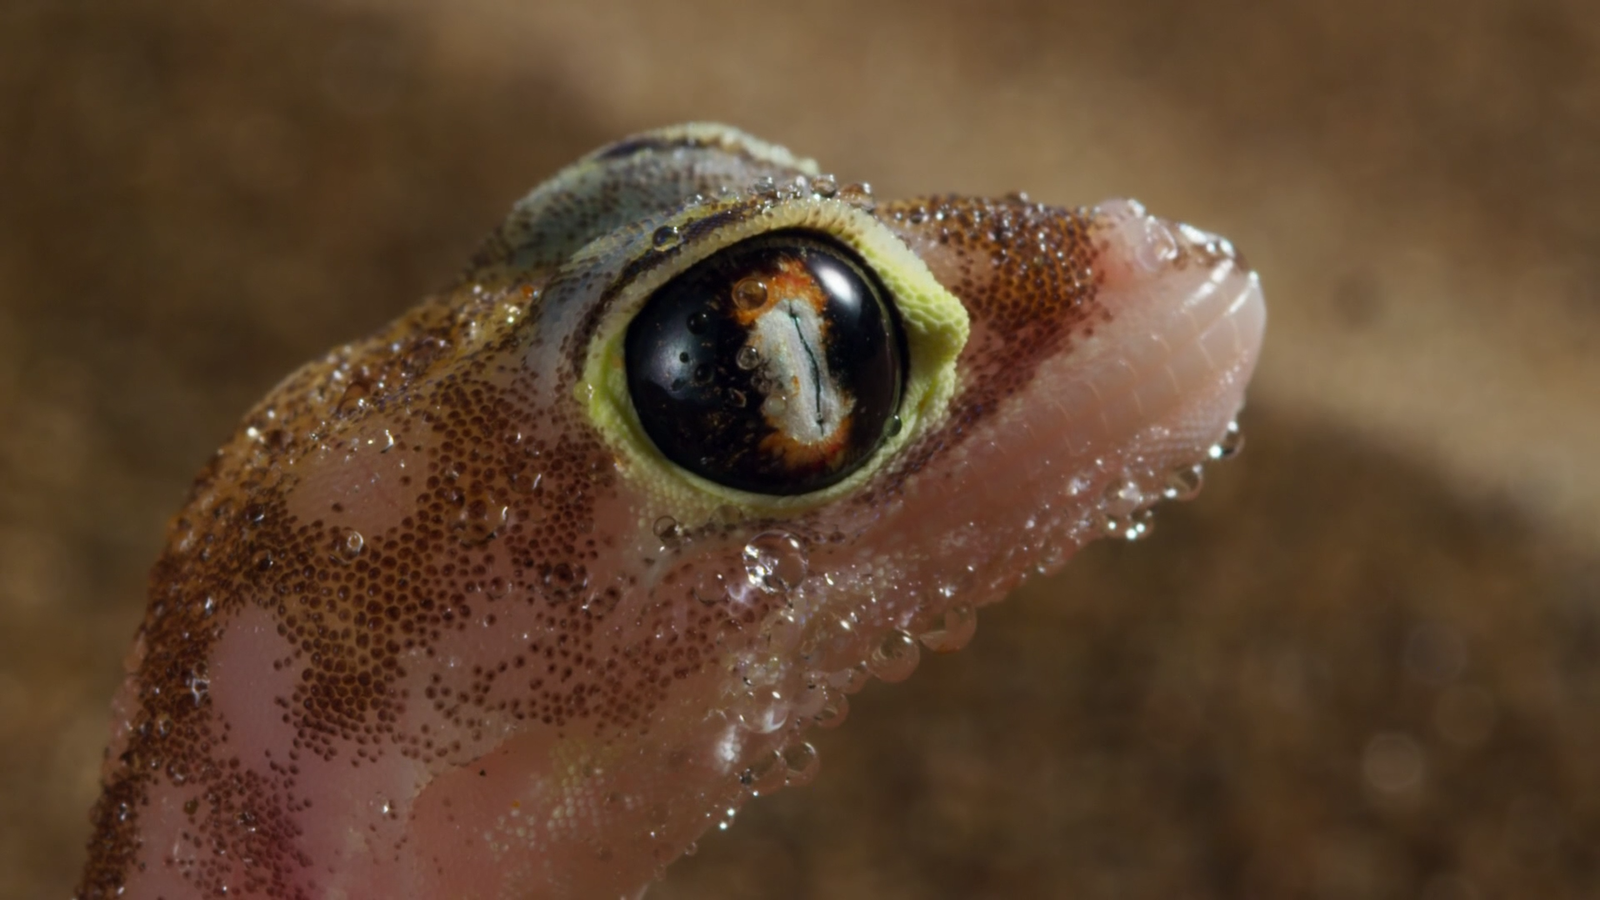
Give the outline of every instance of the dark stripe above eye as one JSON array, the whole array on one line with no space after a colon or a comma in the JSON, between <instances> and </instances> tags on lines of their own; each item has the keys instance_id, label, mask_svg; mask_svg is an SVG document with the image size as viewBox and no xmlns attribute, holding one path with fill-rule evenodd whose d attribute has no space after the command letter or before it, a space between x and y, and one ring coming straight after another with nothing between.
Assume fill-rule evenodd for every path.
<instances>
[{"instance_id":1,"label":"dark stripe above eye","mask_svg":"<svg viewBox=\"0 0 1600 900\"><path fill-rule=\"evenodd\" d=\"M668 150L683 147L702 147L706 143L702 140L687 136L677 137L667 137L659 135L642 135L631 139L627 139L614 144L597 153L592 159L599 160L613 160L626 158L647 151Z\"/></svg>"},{"instance_id":2,"label":"dark stripe above eye","mask_svg":"<svg viewBox=\"0 0 1600 900\"><path fill-rule=\"evenodd\" d=\"M601 322L625 288L646 273L675 258L681 247L709 232L748 218L762 210L762 200L753 198L749 201L715 212L684 227L678 244L667 250L645 249L642 254L628 263L592 306L585 312L568 343L564 347L573 376L582 379L590 343Z\"/></svg>"},{"instance_id":3,"label":"dark stripe above eye","mask_svg":"<svg viewBox=\"0 0 1600 900\"><path fill-rule=\"evenodd\" d=\"M741 141L730 141L721 135L669 134L645 134L622 140L597 152L591 157L591 161L614 161L623 160L648 152L667 152L680 149L707 150L714 149L752 163L781 166L783 164L759 156Z\"/></svg>"}]
</instances>

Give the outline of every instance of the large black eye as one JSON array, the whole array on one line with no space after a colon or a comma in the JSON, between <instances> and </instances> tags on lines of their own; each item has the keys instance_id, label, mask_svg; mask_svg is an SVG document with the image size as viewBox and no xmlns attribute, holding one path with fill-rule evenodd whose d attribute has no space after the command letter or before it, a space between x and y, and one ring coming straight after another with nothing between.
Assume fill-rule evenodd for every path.
<instances>
[{"instance_id":1,"label":"large black eye","mask_svg":"<svg viewBox=\"0 0 1600 900\"><path fill-rule=\"evenodd\" d=\"M723 249L660 287L630 324L624 345L630 395L644 428L661 452L675 463L718 484L761 494L794 495L822 489L850 475L877 449L893 425L901 393L905 355L899 325L876 278L854 253L833 240L811 232L785 231L753 238Z\"/></svg>"}]
</instances>

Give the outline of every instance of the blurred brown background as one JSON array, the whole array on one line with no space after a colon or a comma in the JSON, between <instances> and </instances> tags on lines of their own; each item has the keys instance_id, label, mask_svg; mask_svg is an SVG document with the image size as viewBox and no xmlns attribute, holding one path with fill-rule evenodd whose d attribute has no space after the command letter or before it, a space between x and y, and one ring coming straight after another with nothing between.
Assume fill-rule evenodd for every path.
<instances>
[{"instance_id":1,"label":"blurred brown background","mask_svg":"<svg viewBox=\"0 0 1600 900\"><path fill-rule=\"evenodd\" d=\"M1193 505L1164 511L1147 543L1087 551L1066 572L984 612L972 647L925 663L908 684L867 688L844 729L819 735L824 774L815 785L750 805L730 833L710 836L652 897L1600 898L1600 177L1600 15L1588 0L1328 0L1322 3L884 3L594 2L562 8L521 2L235 4L3 0L0 10L0 897L65 897L80 862L110 693L142 602L142 576L189 479L245 406L296 363L376 325L449 277L517 196L577 154L630 130L687 119L726 119L875 185L879 193L1027 191L1064 205L1123 195L1232 237L1263 274L1272 313L1267 346L1244 423L1249 445Z\"/></svg>"}]
</instances>

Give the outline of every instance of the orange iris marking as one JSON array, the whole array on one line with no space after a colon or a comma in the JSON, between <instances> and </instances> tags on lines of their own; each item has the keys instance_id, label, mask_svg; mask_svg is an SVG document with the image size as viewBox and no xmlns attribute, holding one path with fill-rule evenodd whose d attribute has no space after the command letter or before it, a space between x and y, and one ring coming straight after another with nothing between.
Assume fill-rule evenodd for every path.
<instances>
[{"instance_id":1,"label":"orange iris marking","mask_svg":"<svg viewBox=\"0 0 1600 900\"><path fill-rule=\"evenodd\" d=\"M787 469L797 472L837 469L842 462L852 425L853 414L846 414L839 422L838 427L825 439L816 443L803 443L780 431L775 431L762 439L759 446L763 452L781 460Z\"/></svg>"},{"instance_id":2,"label":"orange iris marking","mask_svg":"<svg viewBox=\"0 0 1600 900\"><path fill-rule=\"evenodd\" d=\"M826 308L828 299L822 287L800 259L785 257L778 262L777 271L763 276L751 275L736 283L734 290L736 294L733 313L736 322L747 328L772 309L779 301L792 300L808 303L821 314ZM747 307L740 304L737 291L751 280L765 287L765 298L760 304ZM748 296L760 296L753 291Z\"/></svg>"}]
</instances>

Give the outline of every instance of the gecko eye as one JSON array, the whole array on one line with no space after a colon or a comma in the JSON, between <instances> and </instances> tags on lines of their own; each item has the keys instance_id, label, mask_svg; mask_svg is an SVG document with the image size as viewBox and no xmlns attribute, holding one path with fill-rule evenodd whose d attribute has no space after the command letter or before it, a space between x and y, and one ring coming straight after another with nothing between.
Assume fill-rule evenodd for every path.
<instances>
[{"instance_id":1,"label":"gecko eye","mask_svg":"<svg viewBox=\"0 0 1600 900\"><path fill-rule=\"evenodd\" d=\"M624 348L629 391L642 426L660 451L673 462L711 481L731 488L769 495L800 495L835 484L860 467L881 444L894 423L905 374L904 338L880 282L852 251L833 240L811 232L782 230L734 244L701 261L657 290L629 325Z\"/></svg>"}]
</instances>

